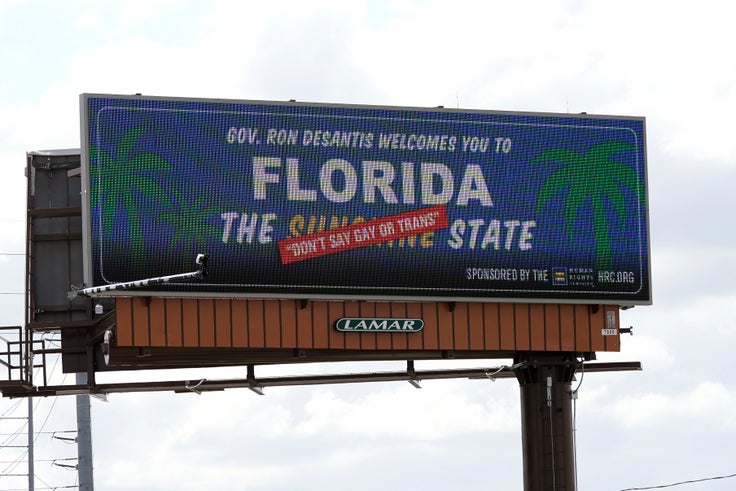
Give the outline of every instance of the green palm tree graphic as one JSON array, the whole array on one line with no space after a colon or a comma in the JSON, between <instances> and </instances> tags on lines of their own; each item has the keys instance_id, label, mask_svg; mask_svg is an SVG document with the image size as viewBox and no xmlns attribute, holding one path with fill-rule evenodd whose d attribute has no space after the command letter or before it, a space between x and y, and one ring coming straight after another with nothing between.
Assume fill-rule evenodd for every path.
<instances>
[{"instance_id":1,"label":"green palm tree graphic","mask_svg":"<svg viewBox=\"0 0 736 491\"><path fill-rule=\"evenodd\" d=\"M556 171L545 181L537 197L537 210L538 214L544 207L545 203L561 192L565 194L565 218L568 235L572 238L574 231L574 223L581 209L592 205L596 261L598 270L611 270L613 265L611 241L607 216L607 209L611 207L622 221L626 218L626 205L622 186L631 189L641 204L644 200L643 183L633 167L611 161L612 155L636 148L626 142L610 141L593 146L584 154L562 148L545 150L531 162L557 162L567 164Z\"/></svg>"},{"instance_id":2,"label":"green palm tree graphic","mask_svg":"<svg viewBox=\"0 0 736 491\"><path fill-rule=\"evenodd\" d=\"M170 225L175 231L169 243L169 253L182 252L187 261L193 260L197 253L207 253L206 246L208 240L218 238L222 233L220 228L215 225L206 222L206 217L220 214L215 207L207 206L208 196L203 195L191 201L177 190L173 190L171 208L161 213L160 217L162 221Z\"/></svg>"},{"instance_id":3,"label":"green palm tree graphic","mask_svg":"<svg viewBox=\"0 0 736 491\"><path fill-rule=\"evenodd\" d=\"M96 175L92 176L90 195L92 204L99 204L103 231L107 236L112 233L118 209L122 205L127 218L130 245L131 267L141 268L146 266L143 232L136 199L136 193L154 199L165 196L164 187L149 174L151 173L171 169L173 165L160 155L150 152L133 152L135 145L148 130L145 125L134 127L124 133L117 145L114 157L98 146L89 146L90 162L97 161Z\"/></svg>"}]
</instances>

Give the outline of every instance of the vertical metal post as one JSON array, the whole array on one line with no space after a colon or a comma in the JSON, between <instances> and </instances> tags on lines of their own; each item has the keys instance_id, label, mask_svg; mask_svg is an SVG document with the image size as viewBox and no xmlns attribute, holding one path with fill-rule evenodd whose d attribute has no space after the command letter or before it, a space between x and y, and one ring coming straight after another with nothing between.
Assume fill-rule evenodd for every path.
<instances>
[{"instance_id":1,"label":"vertical metal post","mask_svg":"<svg viewBox=\"0 0 736 491\"><path fill-rule=\"evenodd\" d=\"M573 356L541 354L527 354L515 362L524 362L524 367L516 371L520 386L522 422L522 441L524 484L524 491L576 491L575 466L575 457L573 444L572 423L571 383L575 370L576 362Z\"/></svg>"},{"instance_id":2,"label":"vertical metal post","mask_svg":"<svg viewBox=\"0 0 736 491\"><path fill-rule=\"evenodd\" d=\"M76 395L77 427L77 441L78 461L77 466L80 491L93 491L94 487L93 478L93 470L92 449L91 424L90 395ZM87 375L83 372L76 373L76 384L81 385L87 383Z\"/></svg>"},{"instance_id":3,"label":"vertical metal post","mask_svg":"<svg viewBox=\"0 0 736 491\"><path fill-rule=\"evenodd\" d=\"M32 319L33 306L32 304L33 298L31 294L32 274L32 251L33 221L29 212L26 216L26 252L25 259L26 263L25 286L25 320L24 339L19 339L23 348L21 353L22 377L25 382L32 384L33 366L32 349L33 335L28 326ZM28 491L34 491L34 454L33 397L28 397ZM35 180L35 169L32 155L27 152L27 165L26 169L27 181L27 209L32 210L34 197L33 187Z\"/></svg>"}]
</instances>

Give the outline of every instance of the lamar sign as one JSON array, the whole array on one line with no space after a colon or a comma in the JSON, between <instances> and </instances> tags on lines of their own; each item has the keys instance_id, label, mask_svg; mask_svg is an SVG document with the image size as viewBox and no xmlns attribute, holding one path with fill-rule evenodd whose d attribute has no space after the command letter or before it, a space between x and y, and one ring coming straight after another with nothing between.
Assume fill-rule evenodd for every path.
<instances>
[{"instance_id":1,"label":"lamar sign","mask_svg":"<svg viewBox=\"0 0 736 491\"><path fill-rule=\"evenodd\" d=\"M207 280L124 291L126 295L208 296L355 300L560 302L630 305L651 303L644 118L636 117L548 114L248 101L238 101L107 95L82 95L83 232L85 251L85 287L96 287L188 272L197 253L210 255Z\"/></svg>"},{"instance_id":2,"label":"lamar sign","mask_svg":"<svg viewBox=\"0 0 736 491\"><path fill-rule=\"evenodd\" d=\"M350 331L355 332L418 332L422 330L424 326L423 320L419 319L380 318L379 318L341 318L336 323L336 327L338 331L346 332Z\"/></svg>"}]
</instances>

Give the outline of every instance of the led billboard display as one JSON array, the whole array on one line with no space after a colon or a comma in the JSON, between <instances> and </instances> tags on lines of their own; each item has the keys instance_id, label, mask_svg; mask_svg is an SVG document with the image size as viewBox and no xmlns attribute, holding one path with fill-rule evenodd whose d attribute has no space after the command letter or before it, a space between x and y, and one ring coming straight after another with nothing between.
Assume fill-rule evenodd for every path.
<instances>
[{"instance_id":1,"label":"led billboard display","mask_svg":"<svg viewBox=\"0 0 736 491\"><path fill-rule=\"evenodd\" d=\"M81 96L86 260L86 286L105 285L191 271L197 253L209 254L208 278L200 281L176 283L146 290L174 295L503 301L514 300L623 304L651 303L646 178L645 129L644 118L269 102L213 100L85 94Z\"/></svg>"}]
</instances>

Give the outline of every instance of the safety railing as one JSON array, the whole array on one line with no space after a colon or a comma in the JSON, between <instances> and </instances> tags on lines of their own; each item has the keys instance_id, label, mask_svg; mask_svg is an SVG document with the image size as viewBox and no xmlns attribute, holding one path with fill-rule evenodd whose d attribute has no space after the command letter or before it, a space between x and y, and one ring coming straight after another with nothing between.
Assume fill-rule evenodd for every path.
<instances>
[{"instance_id":1,"label":"safety railing","mask_svg":"<svg viewBox=\"0 0 736 491\"><path fill-rule=\"evenodd\" d=\"M38 385L47 385L46 352L46 340L42 338L36 338L30 331L26 331L20 326L0 326L0 383L12 383L29 386ZM35 376L41 379L34 384L34 372L36 372Z\"/></svg>"}]
</instances>

